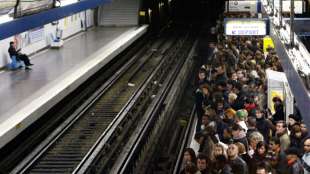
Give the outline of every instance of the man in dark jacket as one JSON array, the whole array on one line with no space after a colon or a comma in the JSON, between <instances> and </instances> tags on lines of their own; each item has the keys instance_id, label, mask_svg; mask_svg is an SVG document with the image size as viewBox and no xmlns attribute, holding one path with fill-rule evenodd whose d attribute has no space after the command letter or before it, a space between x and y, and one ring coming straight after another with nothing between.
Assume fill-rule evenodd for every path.
<instances>
[{"instance_id":1,"label":"man in dark jacket","mask_svg":"<svg viewBox=\"0 0 310 174\"><path fill-rule=\"evenodd\" d=\"M228 147L227 151L228 159L229 159L229 163L232 169L232 173L237 174L248 174L248 168L246 163L243 159L238 156L239 150L238 152L238 147L234 144L230 144Z\"/></svg>"},{"instance_id":2,"label":"man in dark jacket","mask_svg":"<svg viewBox=\"0 0 310 174\"><path fill-rule=\"evenodd\" d=\"M8 50L9 54L11 58L14 56L16 57L16 60L20 60L23 61L26 67L26 69L31 69L28 67L33 65L34 64L30 63L30 61L27 55L23 54L20 53L21 50L19 49L20 50L16 50L16 47L14 42L10 42L10 46Z\"/></svg>"},{"instance_id":3,"label":"man in dark jacket","mask_svg":"<svg viewBox=\"0 0 310 174\"><path fill-rule=\"evenodd\" d=\"M288 165L287 164L286 155L283 149L281 149L281 146L280 139L276 137L274 137L270 142L271 147L271 151L273 151L275 153L277 160L278 161L276 166L275 167L275 171L276 169L277 173L283 173L283 174L287 172Z\"/></svg>"},{"instance_id":4,"label":"man in dark jacket","mask_svg":"<svg viewBox=\"0 0 310 174\"><path fill-rule=\"evenodd\" d=\"M247 139L249 139L250 134L254 132L258 131L256 127L256 118L254 117L248 117L247 123L248 129L246 133Z\"/></svg>"},{"instance_id":5,"label":"man in dark jacket","mask_svg":"<svg viewBox=\"0 0 310 174\"><path fill-rule=\"evenodd\" d=\"M274 97L272 100L274 103L275 114L273 116L273 120L272 120L274 124L278 121L282 120L286 120L283 118L285 117L284 110L283 101L278 97Z\"/></svg>"},{"instance_id":6,"label":"man in dark jacket","mask_svg":"<svg viewBox=\"0 0 310 174\"><path fill-rule=\"evenodd\" d=\"M291 147L286 150L286 155L288 156L286 156L289 169L288 167L288 169L290 174L301 174L305 173L302 171L304 171L302 163L298 156L300 155L299 149L298 149L294 147Z\"/></svg>"},{"instance_id":7,"label":"man in dark jacket","mask_svg":"<svg viewBox=\"0 0 310 174\"><path fill-rule=\"evenodd\" d=\"M239 110L244 108L244 107L246 96L243 90L242 89L242 84L240 83L236 83L233 90L236 95L237 93L237 98L234 103L233 103L231 107L235 110Z\"/></svg>"},{"instance_id":8,"label":"man in dark jacket","mask_svg":"<svg viewBox=\"0 0 310 174\"><path fill-rule=\"evenodd\" d=\"M208 84L206 83L203 84L202 83L198 89L197 89L195 93L196 109L197 116L198 118L197 123L196 132L200 132L201 131L201 127L202 117L203 116L205 111L204 108L205 108L212 105L212 101L210 95L210 88Z\"/></svg>"},{"instance_id":9,"label":"man in dark jacket","mask_svg":"<svg viewBox=\"0 0 310 174\"><path fill-rule=\"evenodd\" d=\"M270 133L273 128L273 124L269 120L265 119L263 111L258 108L257 108L255 112L256 118L256 127L257 129L264 137L265 142L268 143Z\"/></svg>"},{"instance_id":10,"label":"man in dark jacket","mask_svg":"<svg viewBox=\"0 0 310 174\"><path fill-rule=\"evenodd\" d=\"M209 169L207 168L211 167L208 165L210 165L208 159L208 158L205 154L201 153L197 156L197 167L201 174L206 174L210 173L208 171Z\"/></svg>"},{"instance_id":11,"label":"man in dark jacket","mask_svg":"<svg viewBox=\"0 0 310 174\"><path fill-rule=\"evenodd\" d=\"M221 82L225 82L227 81L227 77L224 65L222 63L218 62L216 62L214 66L215 68L214 67L215 72L213 74L214 78L214 82L217 83Z\"/></svg>"}]
</instances>

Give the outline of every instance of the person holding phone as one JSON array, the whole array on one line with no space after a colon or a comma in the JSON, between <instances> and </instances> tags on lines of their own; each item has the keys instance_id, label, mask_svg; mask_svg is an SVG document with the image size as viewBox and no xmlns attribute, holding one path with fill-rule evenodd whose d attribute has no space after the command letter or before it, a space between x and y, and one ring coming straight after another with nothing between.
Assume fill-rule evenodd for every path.
<instances>
[{"instance_id":1,"label":"person holding phone","mask_svg":"<svg viewBox=\"0 0 310 174\"><path fill-rule=\"evenodd\" d=\"M22 50L20 49L16 50L16 46L14 42L12 41L10 42L10 46L8 50L10 57L15 56L18 61L23 61L26 67L24 68L28 70L32 68L30 68L28 67L33 65L30 61L28 56L24 54L23 55L20 51Z\"/></svg>"}]
</instances>

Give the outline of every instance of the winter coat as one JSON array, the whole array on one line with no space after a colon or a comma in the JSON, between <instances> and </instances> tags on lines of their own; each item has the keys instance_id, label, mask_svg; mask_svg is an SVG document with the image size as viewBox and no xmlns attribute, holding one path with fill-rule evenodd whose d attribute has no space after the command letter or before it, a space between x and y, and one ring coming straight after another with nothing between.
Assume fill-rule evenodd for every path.
<instances>
[{"instance_id":1,"label":"winter coat","mask_svg":"<svg viewBox=\"0 0 310 174\"><path fill-rule=\"evenodd\" d=\"M297 138L295 135L294 137L291 133L290 138L290 147L295 147L299 149L302 149L303 148L302 141L303 137Z\"/></svg>"},{"instance_id":2,"label":"winter coat","mask_svg":"<svg viewBox=\"0 0 310 174\"><path fill-rule=\"evenodd\" d=\"M256 118L256 127L259 132L263 135L265 142L268 142L268 139L271 128L271 121L269 124L268 120L267 120L264 118L259 118L261 119Z\"/></svg>"},{"instance_id":3,"label":"winter coat","mask_svg":"<svg viewBox=\"0 0 310 174\"><path fill-rule=\"evenodd\" d=\"M290 166L289 167L289 173L292 174L303 174L303 167L301 162L298 158L298 160Z\"/></svg>"},{"instance_id":4,"label":"winter coat","mask_svg":"<svg viewBox=\"0 0 310 174\"><path fill-rule=\"evenodd\" d=\"M279 155L278 153L278 163L276 167L275 166L276 172L277 173L282 174L283 172L283 174L287 173L287 168L288 168L287 164L286 155L283 151L280 151Z\"/></svg>"},{"instance_id":5,"label":"winter coat","mask_svg":"<svg viewBox=\"0 0 310 174\"><path fill-rule=\"evenodd\" d=\"M302 162L304 170L304 174L310 174L310 151L309 153L305 153L302 158Z\"/></svg>"},{"instance_id":6,"label":"winter coat","mask_svg":"<svg viewBox=\"0 0 310 174\"><path fill-rule=\"evenodd\" d=\"M238 157L236 159L232 160L230 160L230 165L232 169L232 173L237 174L248 174L248 168L246 163L242 158Z\"/></svg>"},{"instance_id":7,"label":"winter coat","mask_svg":"<svg viewBox=\"0 0 310 174\"><path fill-rule=\"evenodd\" d=\"M197 89L195 93L195 97L196 111L198 119L198 121L196 129L197 132L200 132L201 128L202 117L204 113L204 107L206 107L210 105L211 105L212 102L209 96L204 95L200 89Z\"/></svg>"},{"instance_id":8,"label":"winter coat","mask_svg":"<svg viewBox=\"0 0 310 174\"><path fill-rule=\"evenodd\" d=\"M263 162L267 159L263 156L261 156L255 153L250 161L249 166L249 170L250 174L256 174L256 167L257 167L259 163Z\"/></svg>"},{"instance_id":9,"label":"winter coat","mask_svg":"<svg viewBox=\"0 0 310 174\"><path fill-rule=\"evenodd\" d=\"M285 115L284 113L283 104L279 104L281 105L275 106L275 114L273 116L273 121L274 125L277 121L281 120L284 120Z\"/></svg>"}]
</instances>

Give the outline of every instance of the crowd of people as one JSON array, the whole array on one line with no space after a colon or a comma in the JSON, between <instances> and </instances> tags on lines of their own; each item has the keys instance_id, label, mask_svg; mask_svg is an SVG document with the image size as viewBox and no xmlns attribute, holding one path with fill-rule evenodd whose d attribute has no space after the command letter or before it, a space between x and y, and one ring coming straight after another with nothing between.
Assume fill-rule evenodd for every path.
<instances>
[{"instance_id":1,"label":"crowd of people","mask_svg":"<svg viewBox=\"0 0 310 174\"><path fill-rule=\"evenodd\" d=\"M186 148L183 155L183 165L181 173L190 174L274 174L310 174L310 139L306 125L298 113L291 114L287 121L284 110L284 104L280 96L272 98L274 105L274 113L267 109L267 101L266 70L283 71L279 58L273 48L269 48L267 52L263 52L263 38L259 37L247 37L243 36L235 37L228 37L218 33L217 42L215 45L214 55L199 70L195 84L197 88L195 92L197 122L195 140L199 145L198 152L191 148Z\"/></svg>"}]
</instances>

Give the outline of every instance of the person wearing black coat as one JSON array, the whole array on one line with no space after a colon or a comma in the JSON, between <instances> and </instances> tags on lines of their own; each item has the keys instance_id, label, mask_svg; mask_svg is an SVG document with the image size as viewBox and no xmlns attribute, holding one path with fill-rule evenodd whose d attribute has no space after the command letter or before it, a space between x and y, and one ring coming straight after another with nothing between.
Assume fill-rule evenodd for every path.
<instances>
[{"instance_id":1,"label":"person wearing black coat","mask_svg":"<svg viewBox=\"0 0 310 174\"><path fill-rule=\"evenodd\" d=\"M284 108L282 100L278 97L274 97L272 100L274 103L275 114L273 116L273 120L272 120L274 124L278 121L282 120L286 120L284 119L285 115L284 112Z\"/></svg>"},{"instance_id":2,"label":"person wearing black coat","mask_svg":"<svg viewBox=\"0 0 310 174\"><path fill-rule=\"evenodd\" d=\"M271 121L270 121L266 119L265 119L263 111L259 109L256 109L255 113L256 117L256 127L259 132L264 136L264 140L267 144L269 141L269 135L272 129L272 125Z\"/></svg>"},{"instance_id":3,"label":"person wearing black coat","mask_svg":"<svg viewBox=\"0 0 310 174\"><path fill-rule=\"evenodd\" d=\"M303 147L303 141L306 137L306 135L302 133L300 124L299 123L295 123L292 127L291 129L290 136L291 144L290 142L290 147L294 147L298 149L302 149Z\"/></svg>"},{"instance_id":4,"label":"person wearing black coat","mask_svg":"<svg viewBox=\"0 0 310 174\"><path fill-rule=\"evenodd\" d=\"M234 88L234 92L237 94L237 98L233 104L230 106L235 110L237 110L244 109L245 99L246 99L246 95L242 89L242 85L240 83L236 83Z\"/></svg>"},{"instance_id":5,"label":"person wearing black coat","mask_svg":"<svg viewBox=\"0 0 310 174\"><path fill-rule=\"evenodd\" d=\"M258 142L256 148L255 152L251 160L250 159L249 168L250 174L256 174L256 168L260 162L267 161L266 155L268 151L268 147L266 143L262 142Z\"/></svg>"},{"instance_id":6,"label":"person wearing black coat","mask_svg":"<svg viewBox=\"0 0 310 174\"><path fill-rule=\"evenodd\" d=\"M231 144L228 146L227 153L229 161L229 165L230 165L232 169L232 173L237 174L248 174L248 167L246 163L243 159L238 156L238 148L235 144Z\"/></svg>"},{"instance_id":7,"label":"person wearing black coat","mask_svg":"<svg viewBox=\"0 0 310 174\"><path fill-rule=\"evenodd\" d=\"M27 66L29 66L33 65L30 61L27 55L23 54L20 53L21 50L19 49L20 50L16 50L15 45L15 43L14 42L10 42L10 45L8 51L11 58L14 56L15 56L17 60L19 60L23 61L26 67L26 69L31 69Z\"/></svg>"},{"instance_id":8,"label":"person wearing black coat","mask_svg":"<svg viewBox=\"0 0 310 174\"><path fill-rule=\"evenodd\" d=\"M207 79L207 73L206 69L202 68L199 70L199 71L197 76L195 80L195 87L198 88L200 87L198 86L205 84L205 83L209 83L209 81Z\"/></svg>"},{"instance_id":9,"label":"person wearing black coat","mask_svg":"<svg viewBox=\"0 0 310 174\"><path fill-rule=\"evenodd\" d=\"M247 140L248 138L249 140L249 136L254 132L258 131L256 127L256 118L251 116L249 117L248 118L247 123L248 129L246 133Z\"/></svg>"},{"instance_id":10,"label":"person wearing black coat","mask_svg":"<svg viewBox=\"0 0 310 174\"><path fill-rule=\"evenodd\" d=\"M227 158L223 155L218 155L220 156L216 156L215 160L216 160L213 165L211 169L211 174L233 174L232 171L231 167L228 163L228 162Z\"/></svg>"},{"instance_id":11,"label":"person wearing black coat","mask_svg":"<svg viewBox=\"0 0 310 174\"><path fill-rule=\"evenodd\" d=\"M205 84L200 85L200 87L196 90L195 95L196 111L198 119L197 121L196 132L200 132L201 131L202 117L203 116L205 111L204 108L205 108L212 105L212 101L209 92L210 92L210 88L208 84L204 83Z\"/></svg>"},{"instance_id":12,"label":"person wearing black coat","mask_svg":"<svg viewBox=\"0 0 310 174\"><path fill-rule=\"evenodd\" d=\"M218 62L216 62L214 66L214 70L215 72L213 74L214 78L214 82L217 83L223 82L227 82L228 79L226 73L225 67L222 63Z\"/></svg>"}]
</instances>

